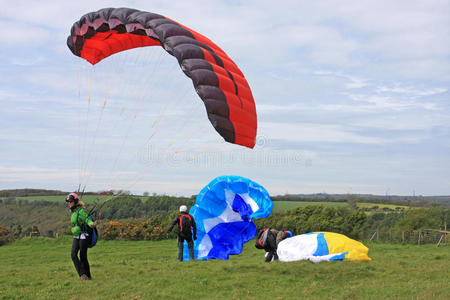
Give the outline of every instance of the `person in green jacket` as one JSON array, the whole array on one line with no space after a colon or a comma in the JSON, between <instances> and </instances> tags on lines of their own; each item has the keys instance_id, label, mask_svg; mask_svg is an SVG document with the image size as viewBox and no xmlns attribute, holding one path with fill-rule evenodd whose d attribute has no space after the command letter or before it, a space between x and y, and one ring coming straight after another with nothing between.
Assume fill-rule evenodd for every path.
<instances>
[{"instance_id":1,"label":"person in green jacket","mask_svg":"<svg viewBox=\"0 0 450 300\"><path fill-rule=\"evenodd\" d=\"M84 203L81 201L76 193L70 193L65 199L69 206L72 212L71 221L72 226L71 230L74 238L72 243L71 256L76 269L81 280L91 280L91 276L89 264L87 256L88 242L88 235L87 226L92 228L96 226L96 222L91 220L84 208ZM77 256L79 251L79 257Z\"/></svg>"}]
</instances>

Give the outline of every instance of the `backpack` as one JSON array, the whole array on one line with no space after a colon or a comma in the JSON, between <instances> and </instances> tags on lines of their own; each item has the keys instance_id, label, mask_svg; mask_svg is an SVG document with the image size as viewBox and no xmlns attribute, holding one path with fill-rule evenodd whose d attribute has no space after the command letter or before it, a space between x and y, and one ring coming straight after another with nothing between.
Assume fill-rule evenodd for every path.
<instances>
[{"instance_id":1,"label":"backpack","mask_svg":"<svg viewBox=\"0 0 450 300\"><path fill-rule=\"evenodd\" d=\"M99 235L96 227L92 228L89 226L87 226L87 230L86 230L88 234L87 239L88 243L88 247L91 248L95 246L97 242ZM87 217L93 221L94 221L93 217L91 216L89 216Z\"/></svg>"},{"instance_id":2,"label":"backpack","mask_svg":"<svg viewBox=\"0 0 450 300\"><path fill-rule=\"evenodd\" d=\"M83 231L85 231L88 235L86 239L88 243L88 248L91 248L95 246L97 242L99 236L98 231L96 227L92 228L85 223L83 222L84 223L79 226L81 227ZM92 216L88 215L88 218L93 221L95 221ZM78 213L77 215L77 224L78 222Z\"/></svg>"},{"instance_id":3,"label":"backpack","mask_svg":"<svg viewBox=\"0 0 450 300\"><path fill-rule=\"evenodd\" d=\"M192 219L190 215L186 214L181 214L180 217L180 224L179 222L180 228L179 233L181 236L188 237L192 235L191 226L192 228Z\"/></svg>"},{"instance_id":4,"label":"backpack","mask_svg":"<svg viewBox=\"0 0 450 300\"><path fill-rule=\"evenodd\" d=\"M260 236L260 238L256 241L255 246L256 248L260 249L264 249L266 247L267 243L267 238L270 228L266 228Z\"/></svg>"}]
</instances>

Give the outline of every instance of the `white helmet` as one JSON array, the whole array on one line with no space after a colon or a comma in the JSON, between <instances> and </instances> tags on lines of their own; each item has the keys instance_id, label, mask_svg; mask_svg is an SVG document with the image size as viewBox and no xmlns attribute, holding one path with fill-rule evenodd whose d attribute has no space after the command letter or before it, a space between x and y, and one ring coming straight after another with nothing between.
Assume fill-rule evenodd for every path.
<instances>
[{"instance_id":1,"label":"white helmet","mask_svg":"<svg viewBox=\"0 0 450 300\"><path fill-rule=\"evenodd\" d=\"M181 205L183 206L180 206L179 210L181 211L179 212L187 212L187 206L185 205Z\"/></svg>"}]
</instances>

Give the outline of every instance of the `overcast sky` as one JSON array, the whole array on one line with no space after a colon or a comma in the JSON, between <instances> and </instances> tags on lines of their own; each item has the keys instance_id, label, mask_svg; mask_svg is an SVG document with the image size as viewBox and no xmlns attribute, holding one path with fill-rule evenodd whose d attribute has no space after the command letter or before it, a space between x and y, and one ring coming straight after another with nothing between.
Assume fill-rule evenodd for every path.
<instances>
[{"instance_id":1,"label":"overcast sky","mask_svg":"<svg viewBox=\"0 0 450 300\"><path fill-rule=\"evenodd\" d=\"M192 1L6 1L0 0L0 110L0 189L21 188L38 188L76 190L80 182L92 191L110 188L180 195L195 194L214 177L227 174L247 177L263 185L272 194L297 193L359 193L415 195L450 195L450 1L442 1ZM129 7L164 15L205 35L221 47L240 67L252 88L258 115L258 145L252 150L223 142L207 119L203 104L173 58L160 48L142 49L110 57L93 67L71 53L65 44L71 25L84 14L105 7Z\"/></svg>"}]
</instances>

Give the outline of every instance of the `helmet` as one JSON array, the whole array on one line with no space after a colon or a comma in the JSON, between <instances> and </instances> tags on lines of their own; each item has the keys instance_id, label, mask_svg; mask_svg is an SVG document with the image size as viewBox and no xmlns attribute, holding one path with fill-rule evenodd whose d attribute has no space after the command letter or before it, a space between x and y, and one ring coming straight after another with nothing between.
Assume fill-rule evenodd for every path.
<instances>
[{"instance_id":1,"label":"helmet","mask_svg":"<svg viewBox=\"0 0 450 300\"><path fill-rule=\"evenodd\" d=\"M75 202L75 204L78 203L79 199L78 195L75 193L70 193L65 199L66 202Z\"/></svg>"},{"instance_id":2,"label":"helmet","mask_svg":"<svg viewBox=\"0 0 450 300\"><path fill-rule=\"evenodd\" d=\"M187 212L187 206L185 205L181 205L179 209L181 213L182 212Z\"/></svg>"}]
</instances>

